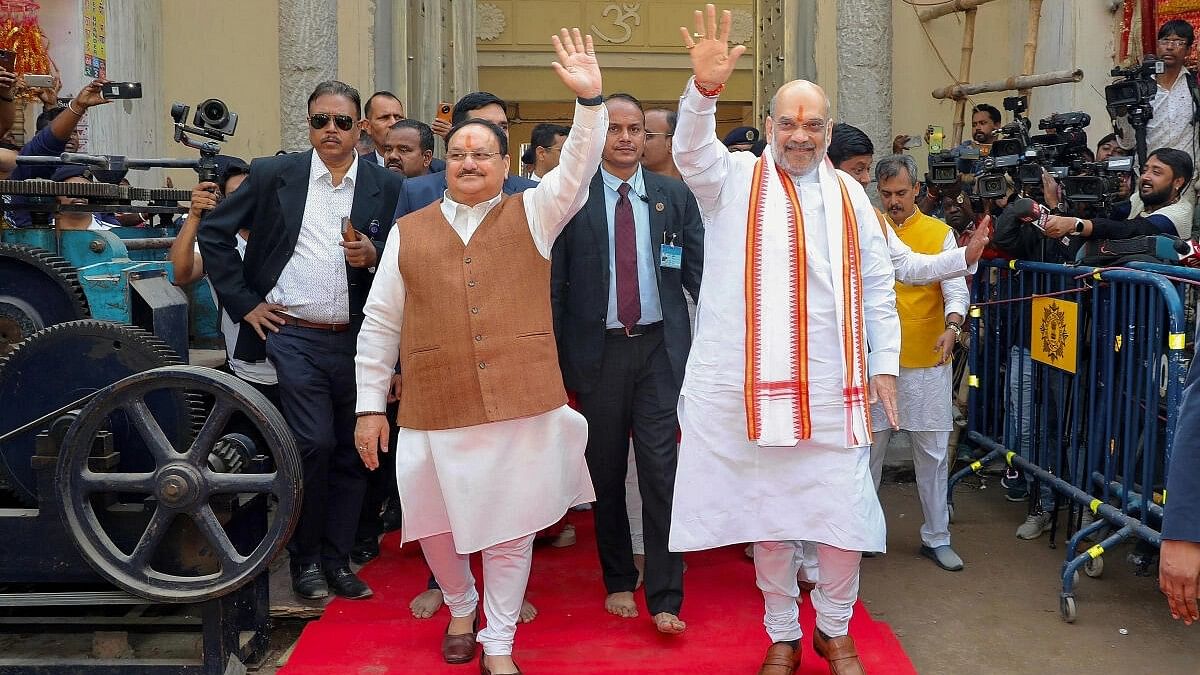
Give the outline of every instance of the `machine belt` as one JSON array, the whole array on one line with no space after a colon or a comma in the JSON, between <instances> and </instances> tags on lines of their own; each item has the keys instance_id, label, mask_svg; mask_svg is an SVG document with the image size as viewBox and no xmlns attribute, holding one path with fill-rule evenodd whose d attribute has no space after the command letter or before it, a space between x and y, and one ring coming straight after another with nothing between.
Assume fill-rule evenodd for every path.
<instances>
[{"instance_id":1,"label":"machine belt","mask_svg":"<svg viewBox=\"0 0 1200 675\"><path fill-rule=\"evenodd\" d=\"M168 202L191 201L191 191L186 189L164 188L143 188L105 183L59 182L40 180L0 180L0 195L41 196L60 196L123 200Z\"/></svg>"}]
</instances>

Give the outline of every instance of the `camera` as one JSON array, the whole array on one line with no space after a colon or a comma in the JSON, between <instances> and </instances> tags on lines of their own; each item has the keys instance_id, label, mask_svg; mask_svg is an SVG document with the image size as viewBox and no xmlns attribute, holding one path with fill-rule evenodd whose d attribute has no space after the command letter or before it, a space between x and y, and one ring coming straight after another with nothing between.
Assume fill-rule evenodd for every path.
<instances>
[{"instance_id":1,"label":"camera","mask_svg":"<svg viewBox=\"0 0 1200 675\"><path fill-rule=\"evenodd\" d=\"M1078 162L1072 165L1071 174L1060 179L1064 192L1064 198L1073 203L1106 206L1114 202L1121 190L1124 179L1135 174L1136 168L1133 157L1113 157L1101 162Z\"/></svg>"},{"instance_id":2,"label":"camera","mask_svg":"<svg viewBox=\"0 0 1200 675\"><path fill-rule=\"evenodd\" d=\"M959 180L957 161L949 151L936 152L928 155L928 172L925 179L925 183L942 186L958 184Z\"/></svg>"},{"instance_id":3,"label":"camera","mask_svg":"<svg viewBox=\"0 0 1200 675\"><path fill-rule=\"evenodd\" d=\"M237 113L231 112L226 104L219 99L211 98L205 100L198 105L190 126L187 122L190 107L180 102L172 103L170 114L174 124L174 140L190 148L199 150L201 156L196 169L200 182L215 182L217 178L217 167L215 159L220 150L218 143L224 141L235 132L238 118ZM205 142L199 142L191 138L192 135L201 136L212 140Z\"/></svg>"},{"instance_id":4,"label":"camera","mask_svg":"<svg viewBox=\"0 0 1200 675\"><path fill-rule=\"evenodd\" d=\"M1151 102L1157 91L1155 76L1165 71L1165 65L1163 61L1154 56L1146 56L1140 64L1127 68L1113 68L1110 72L1111 76L1124 78L1105 87L1106 107L1113 118L1126 115L1131 107L1149 108Z\"/></svg>"},{"instance_id":5,"label":"camera","mask_svg":"<svg viewBox=\"0 0 1200 675\"><path fill-rule=\"evenodd\" d=\"M176 126L184 125L187 132L204 136L219 141L224 141L226 136L234 135L238 119L237 113L231 112L226 104L219 99L209 98L198 104L189 128L186 121L190 107L177 101L171 105L171 116Z\"/></svg>"}]
</instances>

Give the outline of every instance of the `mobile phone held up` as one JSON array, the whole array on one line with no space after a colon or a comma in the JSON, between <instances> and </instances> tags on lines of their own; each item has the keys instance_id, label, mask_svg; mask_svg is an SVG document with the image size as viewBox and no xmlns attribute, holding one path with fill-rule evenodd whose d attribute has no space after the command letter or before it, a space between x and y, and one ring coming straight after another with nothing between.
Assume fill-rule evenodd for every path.
<instances>
[{"instance_id":1,"label":"mobile phone held up","mask_svg":"<svg viewBox=\"0 0 1200 675\"><path fill-rule=\"evenodd\" d=\"M35 74L26 74L21 77L28 88L50 88L54 86L54 77L51 75Z\"/></svg>"},{"instance_id":2,"label":"mobile phone held up","mask_svg":"<svg viewBox=\"0 0 1200 675\"><path fill-rule=\"evenodd\" d=\"M438 105L438 109L436 117L439 120L447 124L451 124L452 114L452 107L451 103L441 102Z\"/></svg>"},{"instance_id":3,"label":"mobile phone held up","mask_svg":"<svg viewBox=\"0 0 1200 675\"><path fill-rule=\"evenodd\" d=\"M138 99L142 98L142 84L139 82L109 82L101 86L101 93L102 97L109 100L120 99Z\"/></svg>"},{"instance_id":4,"label":"mobile phone held up","mask_svg":"<svg viewBox=\"0 0 1200 675\"><path fill-rule=\"evenodd\" d=\"M15 64L16 54L12 51L0 49L0 67L9 72L15 72Z\"/></svg>"}]
</instances>

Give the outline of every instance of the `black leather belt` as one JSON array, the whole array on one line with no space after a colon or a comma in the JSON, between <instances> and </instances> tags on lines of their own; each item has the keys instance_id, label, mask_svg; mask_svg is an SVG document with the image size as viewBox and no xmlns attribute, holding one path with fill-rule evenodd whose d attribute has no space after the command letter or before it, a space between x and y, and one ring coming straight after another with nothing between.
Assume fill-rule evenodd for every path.
<instances>
[{"instance_id":1,"label":"black leather belt","mask_svg":"<svg viewBox=\"0 0 1200 675\"><path fill-rule=\"evenodd\" d=\"M649 324L639 324L629 328L616 328L606 329L606 336L613 337L637 337L655 332L661 330L663 326L663 322L660 321Z\"/></svg>"}]
</instances>

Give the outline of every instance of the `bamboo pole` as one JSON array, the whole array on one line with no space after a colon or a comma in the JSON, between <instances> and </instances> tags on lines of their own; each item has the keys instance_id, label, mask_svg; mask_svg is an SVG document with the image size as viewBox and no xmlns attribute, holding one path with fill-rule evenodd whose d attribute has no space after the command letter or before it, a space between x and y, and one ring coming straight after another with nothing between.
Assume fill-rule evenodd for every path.
<instances>
[{"instance_id":1,"label":"bamboo pole","mask_svg":"<svg viewBox=\"0 0 1200 675\"><path fill-rule=\"evenodd\" d=\"M966 11L960 61L958 82L965 83L969 81L973 50L973 45L975 30L975 23L977 10L972 8ZM964 119L966 112L966 101L963 97L956 100L952 137L954 146L959 145L962 141L964 126Z\"/></svg>"},{"instance_id":2,"label":"bamboo pole","mask_svg":"<svg viewBox=\"0 0 1200 675\"><path fill-rule=\"evenodd\" d=\"M1066 83L1080 82L1083 78L1083 70L1076 69L1031 75L1012 76L1004 80L998 80L972 84L957 84L937 89L932 92L933 99L957 99L983 93L1017 90L1027 90L1031 88Z\"/></svg>"},{"instance_id":3,"label":"bamboo pole","mask_svg":"<svg viewBox=\"0 0 1200 675\"><path fill-rule=\"evenodd\" d=\"M920 21L927 22L939 17L957 12L964 12L973 10L979 6L994 0L953 0L955 1L939 5L922 9L918 13Z\"/></svg>"},{"instance_id":4,"label":"bamboo pole","mask_svg":"<svg viewBox=\"0 0 1200 675\"><path fill-rule=\"evenodd\" d=\"M1034 70L1042 4L1042 0L1030 0L1026 37L1024 45L1023 64L1021 74L1027 76L1033 74ZM1018 90L1019 95L1028 97L1032 93L1028 87Z\"/></svg>"}]
</instances>

